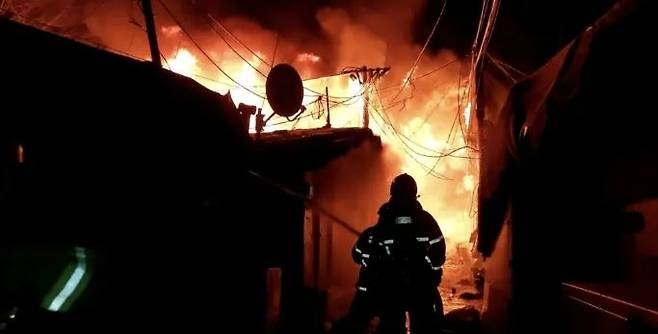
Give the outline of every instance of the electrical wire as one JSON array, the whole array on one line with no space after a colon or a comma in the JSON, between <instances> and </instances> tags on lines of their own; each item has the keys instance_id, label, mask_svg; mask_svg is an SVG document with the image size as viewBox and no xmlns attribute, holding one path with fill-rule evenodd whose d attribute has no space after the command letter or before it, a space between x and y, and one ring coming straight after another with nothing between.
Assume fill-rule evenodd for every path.
<instances>
[{"instance_id":1,"label":"electrical wire","mask_svg":"<svg viewBox=\"0 0 658 334\"><path fill-rule=\"evenodd\" d=\"M427 123L427 122L431 116L436 110L435 108L431 108L426 114L421 123L413 130L412 129L411 135L414 136L423 124ZM438 105L441 105L445 100L447 98L448 94L444 94L444 95L440 101L439 100Z\"/></svg>"},{"instance_id":2,"label":"electrical wire","mask_svg":"<svg viewBox=\"0 0 658 334\"><path fill-rule=\"evenodd\" d=\"M239 82L232 77L224 70L212 59L192 36L171 11L165 4L163 0L158 0L158 1L175 23L180 27L182 32L186 35L202 54L210 61L212 65L216 67L223 75L246 91L256 96L264 99L266 97L259 94Z\"/></svg>"},{"instance_id":3,"label":"electrical wire","mask_svg":"<svg viewBox=\"0 0 658 334\"><path fill-rule=\"evenodd\" d=\"M455 125L457 120L461 117L460 105L461 99L461 77L463 66L460 66L460 69L458 77L458 102L457 111L454 118L446 140L446 145L450 145L451 137L454 132ZM440 162L441 158L437 158L437 159L432 167L432 171L437 167L439 162ZM468 210L472 212L474 196L474 191L471 195L471 208ZM471 157L470 155L466 157L470 160L478 159L476 157ZM473 148L473 150L478 151L477 149ZM470 151L467 151L467 155L468 153Z\"/></svg>"},{"instance_id":4,"label":"electrical wire","mask_svg":"<svg viewBox=\"0 0 658 334\"><path fill-rule=\"evenodd\" d=\"M312 117L312 113L309 112L308 114L304 115L299 115L293 119L291 120L286 120L279 122L265 125L266 127L275 126L276 126L292 122L297 122L301 119L306 119L304 118ZM317 99L313 101L308 103L304 105L303 106L303 107L307 107L314 103L317 103ZM254 128L250 128L251 130L256 129Z\"/></svg>"},{"instance_id":5,"label":"electrical wire","mask_svg":"<svg viewBox=\"0 0 658 334\"><path fill-rule=\"evenodd\" d=\"M453 120L452 124L445 142L447 144L445 145L450 145L450 140L454 130L456 122L456 118L460 117L460 114L458 110L453 119ZM443 157L440 157L436 159L431 169L431 170L435 170L442 158Z\"/></svg>"},{"instance_id":6,"label":"electrical wire","mask_svg":"<svg viewBox=\"0 0 658 334\"><path fill-rule=\"evenodd\" d=\"M444 69L451 65L460 60L459 58L456 58L438 67L423 74L412 79L410 82L414 82L418 80L439 72ZM388 91L392 89L396 89L400 87L402 85L393 85L388 87L380 88L380 92Z\"/></svg>"},{"instance_id":7,"label":"electrical wire","mask_svg":"<svg viewBox=\"0 0 658 334\"><path fill-rule=\"evenodd\" d=\"M264 77L268 76L250 62L236 50L220 32L216 30L214 26L210 24L212 30L223 40L230 50L234 53L244 62L253 69L259 74Z\"/></svg>"},{"instance_id":8,"label":"electrical wire","mask_svg":"<svg viewBox=\"0 0 658 334\"><path fill-rule=\"evenodd\" d=\"M379 99L380 105L382 105L383 110L383 114L386 116L387 122L394 132L399 141L411 151L421 156L432 158L437 158L442 156L442 153L431 148L426 147L414 141L403 133L399 133L393 124L393 123L388 115L385 110L386 109L383 105L381 95L378 93L376 85L375 88L376 92ZM439 154L427 154L419 152L408 144L412 143L418 147L430 152Z\"/></svg>"},{"instance_id":9,"label":"electrical wire","mask_svg":"<svg viewBox=\"0 0 658 334\"><path fill-rule=\"evenodd\" d=\"M301 80L304 81L310 81L315 80L326 79L334 77L348 75L348 73L338 73L334 74L323 76L308 78Z\"/></svg>"},{"instance_id":10,"label":"electrical wire","mask_svg":"<svg viewBox=\"0 0 658 334\"><path fill-rule=\"evenodd\" d=\"M401 88L393 99L396 100L409 83L420 61L430 42L433 37L442 18L446 8L447 0L444 0L441 10L427 39L413 64L408 72L404 82Z\"/></svg>"},{"instance_id":11,"label":"electrical wire","mask_svg":"<svg viewBox=\"0 0 658 334\"><path fill-rule=\"evenodd\" d=\"M264 60L255 52L244 43L236 36L232 33L222 24L211 15L207 14L211 21L221 28L224 32L230 36L262 62L272 68L272 65ZM236 50L230 44L223 36L220 32L216 31L213 26L213 31L218 34L234 53L235 53L245 62L262 76L267 77L267 75L261 71L246 59ZM331 78L333 77L346 75L346 73L338 73L330 75L304 79L301 81L308 81ZM306 87L303 87L318 96L324 96L325 94L318 92ZM351 97L347 97L331 96L330 94L330 98L353 98Z\"/></svg>"},{"instance_id":12,"label":"electrical wire","mask_svg":"<svg viewBox=\"0 0 658 334\"><path fill-rule=\"evenodd\" d=\"M449 180L451 179L441 174L436 172L420 161L414 154L414 153L422 156L422 154L418 154L418 152L414 152L414 150L407 145L400 137L398 132L393 125L391 121L388 117L385 112L381 113L379 111L375 106L369 105L375 113L377 115L383 120L385 124L388 123L390 129L393 133L393 138L397 139L404 146L401 146L406 155L410 157L413 161L426 171L429 175L442 180ZM380 128L384 129L386 128L379 124ZM378 123L374 117L372 118ZM386 117L383 116L386 115Z\"/></svg>"},{"instance_id":13,"label":"electrical wire","mask_svg":"<svg viewBox=\"0 0 658 334\"><path fill-rule=\"evenodd\" d=\"M453 153L465 149L477 150L469 146L465 146L455 149L452 151L441 152L438 154L426 154L419 152L408 144L405 139L413 144L431 152L437 152L431 149L417 143L403 133L399 133L388 116L387 116L385 111L381 112L387 117L382 116L374 107L376 113L387 123L393 132L393 136L403 145L402 147L406 154L408 155L427 172L427 174L443 180L449 179L445 176L435 172L435 168L441 158L449 156L450 157L466 159L472 159L471 157L465 156L454 156ZM419 161L413 154L430 158L436 158L437 160L431 168ZM383 106L381 95L377 92L379 98L379 102ZM380 128L384 129L379 123ZM375 84L375 89L377 90L377 86ZM449 141L448 137L447 141Z\"/></svg>"},{"instance_id":14,"label":"electrical wire","mask_svg":"<svg viewBox=\"0 0 658 334\"><path fill-rule=\"evenodd\" d=\"M432 171L428 166L423 163L413 154L404 146L402 146L402 148L406 155L409 157L424 170L430 175L438 179L443 180L451 180L451 179L439 173ZM376 114L386 122L381 114L376 110L374 110ZM373 116L373 120L383 129L383 128L376 120ZM394 138L397 138L399 141L399 137L394 135Z\"/></svg>"},{"instance_id":15,"label":"electrical wire","mask_svg":"<svg viewBox=\"0 0 658 334\"><path fill-rule=\"evenodd\" d=\"M254 51L250 48L229 30L220 22L214 18L211 14L208 14L208 16L212 22L213 22L218 26L227 34L230 36L242 46L255 56L258 59L263 63L269 67L272 67L272 64L269 63L263 59Z\"/></svg>"}]
</instances>

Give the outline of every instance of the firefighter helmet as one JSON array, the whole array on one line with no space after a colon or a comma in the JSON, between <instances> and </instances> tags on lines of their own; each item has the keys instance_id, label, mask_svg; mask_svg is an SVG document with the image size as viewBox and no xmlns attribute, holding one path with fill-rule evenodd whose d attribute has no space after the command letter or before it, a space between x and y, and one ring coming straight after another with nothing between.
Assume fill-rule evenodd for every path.
<instances>
[{"instance_id":1,"label":"firefighter helmet","mask_svg":"<svg viewBox=\"0 0 658 334\"><path fill-rule=\"evenodd\" d=\"M415 199L417 195L417 185L414 179L409 174L404 173L397 176L393 181L391 185L390 193L391 197L402 199Z\"/></svg>"}]
</instances>

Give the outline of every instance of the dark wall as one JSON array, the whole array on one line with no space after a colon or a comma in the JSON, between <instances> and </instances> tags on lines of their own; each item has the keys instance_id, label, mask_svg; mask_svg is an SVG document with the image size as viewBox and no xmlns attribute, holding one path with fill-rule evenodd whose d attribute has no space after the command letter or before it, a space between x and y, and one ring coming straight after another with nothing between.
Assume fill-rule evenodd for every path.
<instances>
[{"instance_id":1,"label":"dark wall","mask_svg":"<svg viewBox=\"0 0 658 334\"><path fill-rule=\"evenodd\" d=\"M20 305L24 311L33 309L43 296L35 285L44 269L35 258L24 254L45 254L54 258L55 250L82 246L94 251L96 268L88 291L63 319L76 318L69 325L86 332L115 331L121 329L181 329L192 331L235 327L247 332L257 331L262 325L262 290L264 285L255 248L237 248L254 230L244 216L244 199L249 193L246 176L249 139L240 131L230 103L191 80L137 61L114 55L11 23L0 19L0 34L3 38L3 51L0 55L2 65L0 113L0 208L2 225L1 294L3 303ZM28 326L59 328L35 315L22 323ZM24 162L19 162L16 153L19 145L24 148ZM23 284L9 286L8 281Z\"/></svg>"},{"instance_id":2,"label":"dark wall","mask_svg":"<svg viewBox=\"0 0 658 334\"><path fill-rule=\"evenodd\" d=\"M571 99L557 92L546 101L547 125L537 151L521 141L518 148L522 159L514 165L514 182L512 188L513 255L512 264L514 288L514 315L519 331L536 328L539 322L546 331L556 330L560 319L560 282L624 282L629 276L629 252L633 256L632 236L642 228L642 219L635 214L623 212L628 204L658 196L658 176L655 172L658 162L658 140L655 134L652 96L654 88L650 81L656 76L647 42L653 34L651 14L656 6L647 0L632 14L616 24L601 30L593 40L588 58L579 75L579 88Z\"/></svg>"}]
</instances>

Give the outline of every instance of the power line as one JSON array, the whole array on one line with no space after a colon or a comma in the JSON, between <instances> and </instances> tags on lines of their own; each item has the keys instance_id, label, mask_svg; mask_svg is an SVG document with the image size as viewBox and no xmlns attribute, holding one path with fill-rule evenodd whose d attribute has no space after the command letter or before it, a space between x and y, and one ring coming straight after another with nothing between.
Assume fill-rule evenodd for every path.
<instances>
[{"instance_id":1,"label":"power line","mask_svg":"<svg viewBox=\"0 0 658 334\"><path fill-rule=\"evenodd\" d=\"M394 101L399 96L409 83L410 79L412 78L416 68L417 68L418 64L436 31L437 28L446 8L447 0L444 0L442 8L426 41L423 47L419 53L411 68L410 69L400 90L393 99Z\"/></svg>"},{"instance_id":2,"label":"power line","mask_svg":"<svg viewBox=\"0 0 658 334\"><path fill-rule=\"evenodd\" d=\"M297 122L301 119L312 117L312 113L310 111L309 114L303 115L299 115L292 120L286 120L276 123L270 124L266 124L265 127L276 126L284 124L293 122ZM318 100L314 100L314 101L308 103L302 106L306 107L310 106L310 105L318 102ZM249 129L255 129L253 127ZM276 115L280 118L281 116Z\"/></svg>"},{"instance_id":3,"label":"power line","mask_svg":"<svg viewBox=\"0 0 658 334\"><path fill-rule=\"evenodd\" d=\"M304 81L309 81L322 79L326 79L339 76L348 75L347 73L344 73L340 72L342 73L337 73L329 75L316 77L308 78L301 80Z\"/></svg>"},{"instance_id":4,"label":"power line","mask_svg":"<svg viewBox=\"0 0 658 334\"><path fill-rule=\"evenodd\" d=\"M331 95L329 96L330 98L339 99L350 99L361 96L364 94L365 90L362 90L361 92L355 95L349 96L335 96ZM310 88L306 87L304 87L304 89L310 92L316 94L314 95L309 95L313 97L321 96L325 96L325 94L323 93L318 92Z\"/></svg>"},{"instance_id":5,"label":"power line","mask_svg":"<svg viewBox=\"0 0 658 334\"><path fill-rule=\"evenodd\" d=\"M414 78L413 79L412 81L415 81L419 79L423 78L441 70L460 60L459 58L456 58L436 68L421 75Z\"/></svg>"},{"instance_id":6,"label":"power line","mask_svg":"<svg viewBox=\"0 0 658 334\"><path fill-rule=\"evenodd\" d=\"M448 178L440 174L431 172L428 167L420 161L403 146L401 147L405 153L409 157L422 168L434 177L439 178L437 179L447 180ZM372 107L372 111L378 116L382 119L382 121L386 124L387 122L380 112L376 108ZM386 132L386 127L381 125L374 116L373 119L378 126L382 129L382 131ZM399 138L394 133L393 137L399 140ZM391 126L391 130L395 133L395 129Z\"/></svg>"},{"instance_id":7,"label":"power line","mask_svg":"<svg viewBox=\"0 0 658 334\"><path fill-rule=\"evenodd\" d=\"M459 61L461 59L457 58L456 58L436 68L425 73L410 80L410 82L414 82L418 80L426 77L436 73ZM387 91L395 88L395 89L401 86L402 85L391 85L393 86L383 87L385 88L380 88L380 91Z\"/></svg>"},{"instance_id":8,"label":"power line","mask_svg":"<svg viewBox=\"0 0 658 334\"><path fill-rule=\"evenodd\" d=\"M255 56L255 57L268 66L272 67L273 65L267 62L260 57L257 52L255 52L244 43L236 36L222 24L211 15L208 13L208 17L227 34ZM259 73L262 77L267 77L267 75L261 71L246 59L233 47L230 44L223 36L221 33L214 29L215 28L211 25L213 31L220 36L230 49L251 67ZM338 73L330 75L324 76L304 79L301 81L310 81L314 80L325 79L338 76L347 75L344 73ZM306 89L319 96L324 96L324 94L313 90L309 88L303 87ZM352 98L350 97L345 97L329 96L335 98ZM278 37L277 39L277 46L278 44Z\"/></svg>"},{"instance_id":9,"label":"power line","mask_svg":"<svg viewBox=\"0 0 658 334\"><path fill-rule=\"evenodd\" d=\"M430 168L415 157L413 153L422 156L424 154L420 154L412 149L409 145L402 140L402 139L384 110L381 114L376 107L370 105L369 107L386 123L390 126L390 128L393 132L393 137L399 141L402 145L401 147L407 156L408 156L417 164L422 168L430 175L439 179L444 180L449 180L451 179L439 173L434 172L434 170ZM377 122L382 129L386 129L383 127ZM386 115L386 119L382 114ZM381 98L380 101L381 104Z\"/></svg>"},{"instance_id":10,"label":"power line","mask_svg":"<svg viewBox=\"0 0 658 334\"><path fill-rule=\"evenodd\" d=\"M405 153L410 158L430 175L438 179L445 180L449 180L451 179L439 173L432 171L428 166L423 163L413 154L409 151L407 147L403 145L401 147ZM383 116L375 109L375 113L386 123ZM380 128L384 129L374 117L373 119L380 127ZM394 138L401 140L398 136L394 134ZM397 132L392 128L393 132Z\"/></svg>"},{"instance_id":11,"label":"power line","mask_svg":"<svg viewBox=\"0 0 658 334\"><path fill-rule=\"evenodd\" d=\"M350 100L358 97L363 96L365 90L361 90L361 92L355 95L349 96L339 96L329 95L330 98L335 99L341 99ZM306 87L304 87L304 89L310 92L314 93L314 95L306 95L304 96L311 97L325 96L326 94L318 92L310 88Z\"/></svg>"},{"instance_id":12,"label":"power line","mask_svg":"<svg viewBox=\"0 0 658 334\"><path fill-rule=\"evenodd\" d=\"M441 157L452 156L453 151L447 154L443 153L438 155L432 155L420 153L406 143L402 138L422 148L431 152L437 152L431 149L417 143L403 133L398 132L390 119L386 120L382 117L383 121L387 122L400 142L405 146L404 150L409 154L408 150L421 156L430 157L436 157L437 160L432 168L428 170L427 166L424 165L415 159L414 160L423 166L428 172L428 174L434 174L434 169ZM417 78L412 79L413 73L418 64L418 62L436 29L445 9L446 1L432 31L421 52L416 60L400 90L393 99L395 101L404 88L411 82L431 74L446 67L459 60L458 58L453 60L448 63ZM395 103L385 107L381 99L381 93L377 90L380 101L380 103L384 109L384 114L386 114L385 109L401 103L403 109L405 106L405 102L408 98ZM452 126L447 141L449 142L452 134ZM471 159L471 157L461 157L459 158ZM456 116L459 117L459 110ZM460 86L461 84L461 78L460 80Z\"/></svg>"},{"instance_id":13,"label":"power line","mask_svg":"<svg viewBox=\"0 0 658 334\"><path fill-rule=\"evenodd\" d=\"M241 45L249 51L258 59L270 67L273 65L265 61L255 52L251 49L238 38L233 34L223 25L211 15L209 13L208 16L211 20L211 21L217 25ZM221 37L228 47L246 63L255 70L263 77L267 77L267 75L261 71L246 59L225 39L223 35L219 32L211 25L212 30ZM332 75L317 77L304 79L301 81L307 81L323 79L339 76L346 75L346 73L337 73ZM324 96L325 94L316 91L306 87L303 88L317 95L314 96ZM278 36L277 41L275 48L273 59L273 61L275 56L278 44ZM335 98L353 98L349 97L329 96Z\"/></svg>"},{"instance_id":14,"label":"power line","mask_svg":"<svg viewBox=\"0 0 658 334\"><path fill-rule=\"evenodd\" d=\"M324 78L328 78L336 76L345 75L350 75L350 76L354 75L358 77L359 81L364 87L361 93L354 96L360 96L365 95L368 90L369 86L365 85L367 83L371 80L375 80L379 78L389 71L391 67L377 68L368 68L364 66L362 67L345 67L341 72L337 74L324 77ZM305 88L312 92L321 96L325 95L309 88ZM350 99L353 97L345 97ZM364 77L360 78L362 74Z\"/></svg>"},{"instance_id":15,"label":"power line","mask_svg":"<svg viewBox=\"0 0 658 334\"><path fill-rule=\"evenodd\" d=\"M458 97L456 120L457 119L462 138L465 138L464 128L462 122L461 118L462 112L462 98L463 98L460 94ZM468 88L467 86L466 99L470 96L471 78L469 73ZM458 78L461 80L461 67L460 69L460 73ZM460 83L460 88L461 86L461 81L459 81ZM461 92L461 89L458 91ZM468 106L468 102L467 105L465 106Z\"/></svg>"},{"instance_id":16,"label":"power line","mask_svg":"<svg viewBox=\"0 0 658 334\"><path fill-rule=\"evenodd\" d=\"M509 72L513 72L516 76L520 77L524 77L528 75L524 73L518 69L509 64L501 60L496 58L490 54L488 52L486 55L495 65L499 67L500 70L505 72L512 81L517 81L514 76L509 73Z\"/></svg>"},{"instance_id":17,"label":"power line","mask_svg":"<svg viewBox=\"0 0 658 334\"><path fill-rule=\"evenodd\" d=\"M460 114L458 110L454 118L450 129L448 135L446 139L446 145L449 145L452 134L453 133L456 122L456 118L460 117ZM437 158L432 167L431 170L435 170L442 158L440 157L438 158Z\"/></svg>"},{"instance_id":18,"label":"power line","mask_svg":"<svg viewBox=\"0 0 658 334\"><path fill-rule=\"evenodd\" d=\"M461 77L463 66L460 66L460 70L458 76L458 99L457 110L447 137L446 140L446 145L449 145L450 140L452 135L454 131L455 126L458 119L460 120L461 114L460 108L461 100ZM432 167L432 171L433 170L437 167L439 162L440 162L441 158L437 158L437 159ZM462 131L462 135L463 137L463 133Z\"/></svg>"},{"instance_id":19,"label":"power line","mask_svg":"<svg viewBox=\"0 0 658 334\"><path fill-rule=\"evenodd\" d=\"M385 110L386 108L383 103L381 95L375 85L375 92L377 93L379 102L382 107L382 112L386 117L388 123L394 132L399 141L410 150L415 153L422 156L433 158L441 156L439 155L430 155L418 152L407 143L406 141L410 142L421 148L425 149L427 151L440 154L442 153L430 148L426 147L414 141L403 133L400 133L395 127L393 123L388 116ZM400 137L401 137L407 140L400 139Z\"/></svg>"},{"instance_id":20,"label":"power line","mask_svg":"<svg viewBox=\"0 0 658 334\"><path fill-rule=\"evenodd\" d=\"M426 147L414 141L403 133L399 133L384 110L382 112L386 117L386 119L380 114L374 106L373 108L377 113L390 127L393 132L393 136L403 145L403 149L407 155L408 155L430 175L434 176L440 179L448 179L448 178L433 171L434 170L440 159L447 156L457 158L468 159L472 159L471 157L455 156L453 154L458 151L465 149L476 150L475 148L468 146L464 146L451 151L438 152L432 149ZM418 160L412 153L421 156L431 158L438 158L434 165L430 168ZM419 152L408 144L405 139L411 143L428 151L440 153L431 155ZM375 87L380 103L384 109L382 100L376 86ZM450 133L447 140L448 142L451 135Z\"/></svg>"},{"instance_id":21,"label":"power line","mask_svg":"<svg viewBox=\"0 0 658 334\"><path fill-rule=\"evenodd\" d=\"M230 80L239 86L243 89L258 97L265 99L265 97L257 93L243 85L239 82L233 78L218 65L203 49L198 43L185 28L171 11L164 3L162 0L158 0L158 1L175 23L180 27L183 32L199 50L220 72Z\"/></svg>"},{"instance_id":22,"label":"power line","mask_svg":"<svg viewBox=\"0 0 658 334\"><path fill-rule=\"evenodd\" d=\"M231 88L240 88L240 86L236 85L237 84L225 82L214 79L200 74L196 74L192 73L191 75L200 79L201 79L225 86Z\"/></svg>"},{"instance_id":23,"label":"power line","mask_svg":"<svg viewBox=\"0 0 658 334\"><path fill-rule=\"evenodd\" d=\"M255 56L258 59L263 63L269 67L272 67L272 64L269 63L260 57L257 52L254 51L250 48L244 43L228 29L220 22L214 18L211 14L208 14L208 16L212 22L213 22L218 26L226 33L230 36L242 46Z\"/></svg>"},{"instance_id":24,"label":"power line","mask_svg":"<svg viewBox=\"0 0 658 334\"><path fill-rule=\"evenodd\" d=\"M415 135L420 128L421 125L427 123L430 117L436 110L435 108L431 108L430 111L428 111L423 119L423 120L412 132L412 136ZM441 105L445 100L448 96L448 94L447 92L439 102L438 105Z\"/></svg>"},{"instance_id":25,"label":"power line","mask_svg":"<svg viewBox=\"0 0 658 334\"><path fill-rule=\"evenodd\" d=\"M210 24L211 28L225 43L229 48L231 50L243 61L249 66L253 69L259 74L264 77L268 76L265 74L240 54L226 39L220 32L216 30L214 26Z\"/></svg>"}]
</instances>

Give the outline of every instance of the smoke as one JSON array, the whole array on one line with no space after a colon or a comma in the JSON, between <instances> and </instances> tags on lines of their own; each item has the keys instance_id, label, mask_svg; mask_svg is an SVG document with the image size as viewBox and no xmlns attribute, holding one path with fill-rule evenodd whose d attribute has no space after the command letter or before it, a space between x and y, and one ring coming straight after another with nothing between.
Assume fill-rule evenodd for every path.
<instances>
[{"instance_id":1,"label":"smoke","mask_svg":"<svg viewBox=\"0 0 658 334\"><path fill-rule=\"evenodd\" d=\"M322 201L330 205L334 213L362 230L376 222L378 207L388 199L388 187L395 176L403 172L410 173L418 182L421 205L437 219L447 241L449 261L446 265L442 289L447 292L456 287L458 291L468 287L464 283L472 280L470 265L475 263L471 256L472 236L475 225L475 194L477 186L477 165L474 152L466 150L454 154L460 158L451 157L437 158L437 152L445 152L467 144L467 133L474 130L466 126L470 119L460 118L467 107L462 87L465 80L461 60L450 50L424 54L419 61L410 85L402 90L402 85L423 46L414 43L412 25L424 1L399 2L385 1L378 3L378 8L322 8L315 16L333 48L334 72L349 66L391 67L390 73L381 79L376 89L370 92L371 114L371 128L382 137L383 149L378 151L369 146L363 147L334 162L319 173L325 181L319 192ZM328 293L330 315L336 316L347 307L358 268L351 260L350 249L357 238L338 227L333 227L333 244L332 271ZM446 301L449 310L459 301ZM434 74L422 76L435 70Z\"/></svg>"},{"instance_id":2,"label":"smoke","mask_svg":"<svg viewBox=\"0 0 658 334\"><path fill-rule=\"evenodd\" d=\"M349 13L346 9L326 8L319 10L316 17L334 47L336 72L347 66L368 66L373 67L389 65L392 69L390 74L380 80L378 90L371 91L371 103L374 109L371 115L373 129L382 136L382 140L399 159L386 167L394 174L406 171L417 179L422 204L436 217L452 245L470 241L474 218L472 216L473 196L476 186L476 164L469 158L469 152L465 151L454 154L464 158L445 157L438 160L434 157L426 157L467 144L461 133L469 130L464 128L465 119L456 119L458 108L463 110L466 106L460 99L460 87L464 78L460 78L461 63L453 52L446 50L433 54L424 54L415 70L416 78L437 68L445 67L435 74L415 80L401 92L401 86L422 47L413 42L412 28L416 12L423 5L422 0L403 4L391 0L380 4L377 10L358 10ZM440 179L431 174L439 174L447 179ZM387 117L394 126L385 125ZM444 67L452 61L456 61L452 65ZM388 181L395 175L387 175Z\"/></svg>"},{"instance_id":3,"label":"smoke","mask_svg":"<svg viewBox=\"0 0 658 334\"><path fill-rule=\"evenodd\" d=\"M381 38L365 26L351 22L346 10L329 8L323 8L318 12L316 16L325 34L329 37L329 41L336 47L335 55L337 69L355 65L357 64L375 67L385 65L387 50L387 43Z\"/></svg>"}]
</instances>

